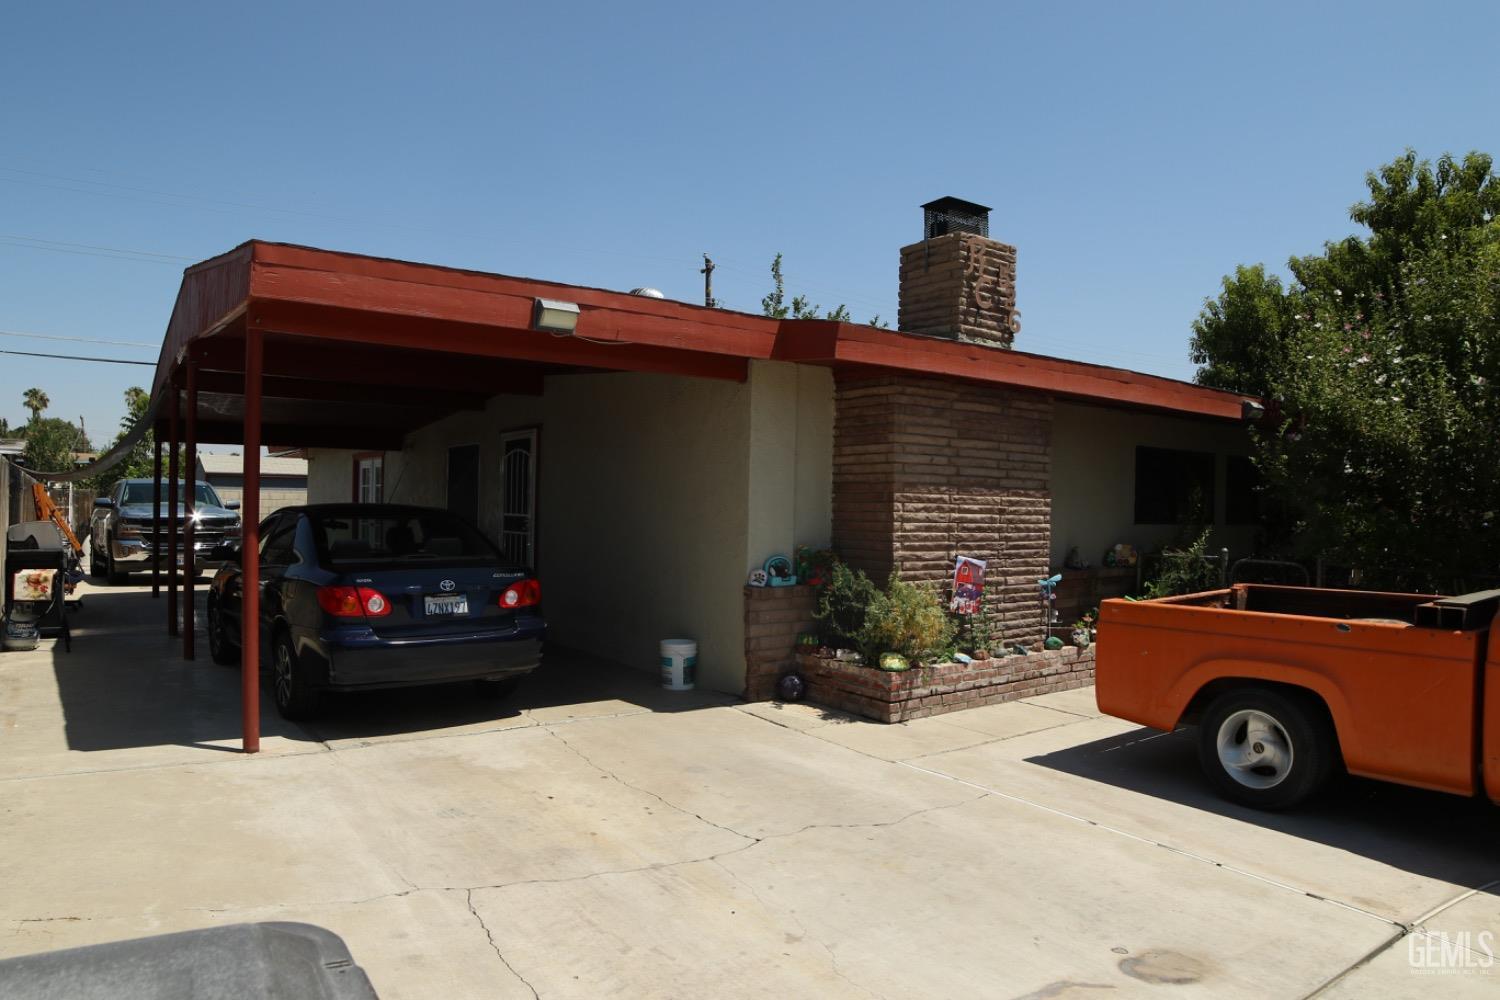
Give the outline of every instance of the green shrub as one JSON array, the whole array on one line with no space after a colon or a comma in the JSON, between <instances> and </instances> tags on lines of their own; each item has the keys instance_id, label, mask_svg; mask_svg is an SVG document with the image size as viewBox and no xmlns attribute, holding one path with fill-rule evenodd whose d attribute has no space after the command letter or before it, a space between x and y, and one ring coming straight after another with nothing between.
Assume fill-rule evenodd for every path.
<instances>
[{"instance_id":1,"label":"green shrub","mask_svg":"<svg viewBox=\"0 0 1500 1000\"><path fill-rule=\"evenodd\" d=\"M856 648L866 620L867 609L879 594L879 590L863 571L853 570L843 563L835 561L830 567L827 579L819 591L817 608L813 615L820 622L819 637L824 645L831 647Z\"/></svg>"},{"instance_id":2,"label":"green shrub","mask_svg":"<svg viewBox=\"0 0 1500 1000\"><path fill-rule=\"evenodd\" d=\"M867 663L877 663L881 653L894 652L917 662L933 662L934 655L950 646L953 640L955 626L947 614L935 589L905 582L893 570L885 592L876 591L869 603L858 638L858 645Z\"/></svg>"},{"instance_id":3,"label":"green shrub","mask_svg":"<svg viewBox=\"0 0 1500 1000\"><path fill-rule=\"evenodd\" d=\"M1158 572L1145 588L1146 596L1151 599L1215 590L1219 584L1219 566L1205 557L1212 528L1205 528L1190 545L1183 549L1163 551Z\"/></svg>"}]
</instances>

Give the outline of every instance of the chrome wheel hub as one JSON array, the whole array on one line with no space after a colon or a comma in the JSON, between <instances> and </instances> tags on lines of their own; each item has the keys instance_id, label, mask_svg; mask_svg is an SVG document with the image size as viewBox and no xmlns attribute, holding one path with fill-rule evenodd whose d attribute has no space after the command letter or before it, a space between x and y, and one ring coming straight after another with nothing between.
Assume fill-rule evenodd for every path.
<instances>
[{"instance_id":1,"label":"chrome wheel hub","mask_svg":"<svg viewBox=\"0 0 1500 1000\"><path fill-rule=\"evenodd\" d=\"M1235 781L1249 788L1261 790L1272 788L1281 783L1291 771L1294 760L1293 746L1283 727L1271 716L1259 710L1245 709L1231 714L1221 723L1216 739L1218 757L1223 768Z\"/></svg>"}]
</instances>

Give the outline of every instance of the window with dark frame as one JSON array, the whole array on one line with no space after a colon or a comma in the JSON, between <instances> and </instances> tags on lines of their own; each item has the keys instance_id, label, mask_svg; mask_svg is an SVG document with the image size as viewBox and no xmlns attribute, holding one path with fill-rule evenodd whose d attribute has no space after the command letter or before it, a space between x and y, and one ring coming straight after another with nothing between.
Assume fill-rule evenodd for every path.
<instances>
[{"instance_id":1,"label":"window with dark frame","mask_svg":"<svg viewBox=\"0 0 1500 1000\"><path fill-rule=\"evenodd\" d=\"M449 447L447 467L447 509L473 524L479 520L479 476L480 450L478 444Z\"/></svg>"},{"instance_id":2,"label":"window with dark frame","mask_svg":"<svg viewBox=\"0 0 1500 1000\"><path fill-rule=\"evenodd\" d=\"M1162 524L1213 523L1215 506L1215 456L1211 453L1137 446L1135 466L1135 523L1143 525Z\"/></svg>"},{"instance_id":3,"label":"window with dark frame","mask_svg":"<svg viewBox=\"0 0 1500 1000\"><path fill-rule=\"evenodd\" d=\"M1233 455L1227 457L1226 478L1226 525L1253 525L1260 523L1260 499L1259 495L1260 475L1250 457Z\"/></svg>"}]
</instances>

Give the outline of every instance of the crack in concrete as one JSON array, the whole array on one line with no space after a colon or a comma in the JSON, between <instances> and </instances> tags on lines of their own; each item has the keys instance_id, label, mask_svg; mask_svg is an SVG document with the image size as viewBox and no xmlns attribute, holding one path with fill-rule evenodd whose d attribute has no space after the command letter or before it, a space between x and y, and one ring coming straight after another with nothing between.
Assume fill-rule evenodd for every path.
<instances>
[{"instance_id":1,"label":"crack in concrete","mask_svg":"<svg viewBox=\"0 0 1500 1000\"><path fill-rule=\"evenodd\" d=\"M469 910L484 932L492 949L501 962L531 993L535 1000L539 1000L539 994L536 988L524 977L520 974L505 956L496 942L493 934L473 904L473 889L466 891L466 903Z\"/></svg>"},{"instance_id":2,"label":"crack in concrete","mask_svg":"<svg viewBox=\"0 0 1500 1000\"><path fill-rule=\"evenodd\" d=\"M1307 995L1303 1000L1311 1000L1324 995L1331 989L1413 934L1427 934L1423 924L1449 909L1478 894L1500 886L1500 878L1473 888L1466 889L1409 922L1393 921L1398 930L1356 961L1337 973ZM1473 951L1466 946L1465 951Z\"/></svg>"},{"instance_id":3,"label":"crack in concrete","mask_svg":"<svg viewBox=\"0 0 1500 1000\"><path fill-rule=\"evenodd\" d=\"M736 836L758 842L761 839L717 823L672 802L652 790L627 782L616 774L597 763L572 744L559 733L543 725L543 730L556 739L587 764L624 787L650 796L670 808L684 815L690 816L706 824Z\"/></svg>"}]
</instances>

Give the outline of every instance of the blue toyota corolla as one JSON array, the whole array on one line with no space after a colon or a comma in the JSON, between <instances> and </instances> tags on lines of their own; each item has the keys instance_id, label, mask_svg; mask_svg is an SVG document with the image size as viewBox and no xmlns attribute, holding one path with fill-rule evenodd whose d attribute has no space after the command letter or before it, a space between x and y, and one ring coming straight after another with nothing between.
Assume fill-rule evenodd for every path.
<instances>
[{"instance_id":1,"label":"blue toyota corolla","mask_svg":"<svg viewBox=\"0 0 1500 1000\"><path fill-rule=\"evenodd\" d=\"M469 523L439 509L381 504L340 504L282 508L260 525L261 635L262 662L270 668L274 700L282 717L305 718L316 709L320 692L429 684L473 680L487 696L506 697L539 664L545 631L539 583L522 569L507 565L497 548ZM221 553L227 560L210 585L207 610L210 650L217 663L238 663L241 632L240 553L231 547Z\"/></svg>"}]
</instances>

